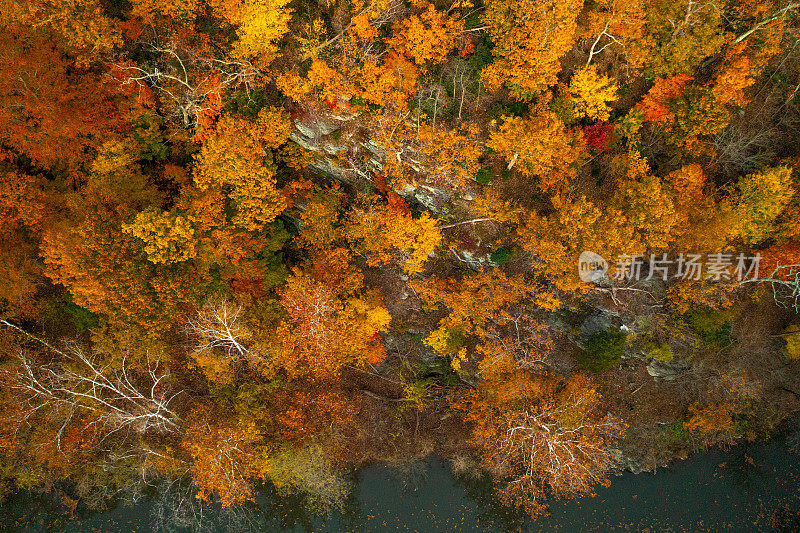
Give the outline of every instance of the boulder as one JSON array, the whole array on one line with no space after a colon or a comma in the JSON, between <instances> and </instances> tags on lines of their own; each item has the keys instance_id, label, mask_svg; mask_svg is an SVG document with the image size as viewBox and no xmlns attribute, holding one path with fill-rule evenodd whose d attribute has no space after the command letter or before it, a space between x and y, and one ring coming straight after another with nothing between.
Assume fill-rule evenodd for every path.
<instances>
[{"instance_id":1,"label":"boulder","mask_svg":"<svg viewBox=\"0 0 800 533\"><path fill-rule=\"evenodd\" d=\"M648 363L646 368L649 375L650 375L656 379L660 379L666 381L672 381L678 377L690 367L690 364L684 360L676 359L670 362L665 362L653 359Z\"/></svg>"}]
</instances>

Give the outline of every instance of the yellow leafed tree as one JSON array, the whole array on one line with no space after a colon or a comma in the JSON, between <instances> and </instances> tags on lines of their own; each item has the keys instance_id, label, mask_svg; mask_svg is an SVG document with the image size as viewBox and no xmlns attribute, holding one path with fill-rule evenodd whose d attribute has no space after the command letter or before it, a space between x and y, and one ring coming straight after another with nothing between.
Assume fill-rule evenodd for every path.
<instances>
[{"instance_id":1,"label":"yellow leafed tree","mask_svg":"<svg viewBox=\"0 0 800 533\"><path fill-rule=\"evenodd\" d=\"M737 213L741 226L741 235L746 243L755 244L764 241L776 229L773 223L789 204L795 190L792 184L792 168L788 166L780 166L766 169L758 173L751 174L740 178L738 185L739 193L739 204L737 208Z\"/></svg>"},{"instance_id":2,"label":"yellow leafed tree","mask_svg":"<svg viewBox=\"0 0 800 533\"><path fill-rule=\"evenodd\" d=\"M195 222L191 216L185 216L176 212L159 212L152 207L138 214L133 222L122 226L123 232L131 235L141 240L144 244L144 250L149 260L155 263L174 263L191 259L197 256L195 230Z\"/></svg>"},{"instance_id":3,"label":"yellow leafed tree","mask_svg":"<svg viewBox=\"0 0 800 533\"><path fill-rule=\"evenodd\" d=\"M536 213L529 214L518 229L518 233L522 246L536 255L536 265L560 290L582 292L588 288L579 280L577 268L579 255L584 251L592 251L611 261L621 253L635 254L643 251L633 238L633 229L619 210L611 207L604 209L595 205L584 197L572 198L556 195L551 200L555 211L551 214L543 215Z\"/></svg>"},{"instance_id":4,"label":"yellow leafed tree","mask_svg":"<svg viewBox=\"0 0 800 533\"><path fill-rule=\"evenodd\" d=\"M405 201L395 193L389 192L389 204L383 208L375 206L354 210L349 221L347 232L349 238L356 248L364 253L371 264L377 265L382 263L386 264L396 260L408 274L420 273L430 254L440 243L442 238L437 222L426 212L418 218L413 217Z\"/></svg>"},{"instance_id":5,"label":"yellow leafed tree","mask_svg":"<svg viewBox=\"0 0 800 533\"><path fill-rule=\"evenodd\" d=\"M585 117L591 120L599 120L604 121L609 119L609 108L607 103L617 99L617 84L606 76L598 74L594 65L577 70L573 76L568 89L569 93L576 115L580 117Z\"/></svg>"},{"instance_id":6,"label":"yellow leafed tree","mask_svg":"<svg viewBox=\"0 0 800 533\"><path fill-rule=\"evenodd\" d=\"M494 62L484 69L483 76L489 88L497 89L505 84L516 97L529 100L554 83L561 68L559 60L572 46L575 40L576 20L583 4L582 0L492 0L487 3L483 18L494 44L493 50Z\"/></svg>"},{"instance_id":7,"label":"yellow leafed tree","mask_svg":"<svg viewBox=\"0 0 800 533\"><path fill-rule=\"evenodd\" d=\"M226 9L230 21L238 27L237 34L239 38L234 46L233 55L240 58L254 59L258 65L266 67L277 57L279 50L279 42L288 32L292 13L289 0L240 0Z\"/></svg>"},{"instance_id":8,"label":"yellow leafed tree","mask_svg":"<svg viewBox=\"0 0 800 533\"><path fill-rule=\"evenodd\" d=\"M580 138L569 132L559 118L551 111L543 105L537 105L527 117L503 117L503 124L491 133L486 145L506 158L509 162L509 168L516 166L526 175L539 177L539 187L545 191L558 188L562 184L576 175L573 165L580 156Z\"/></svg>"},{"instance_id":9,"label":"yellow leafed tree","mask_svg":"<svg viewBox=\"0 0 800 533\"><path fill-rule=\"evenodd\" d=\"M617 159L620 174L612 203L625 217L629 226L635 231L637 240L643 245L654 249L667 247L672 237L672 230L676 223L675 209L669 191L663 184L661 179L651 173L648 163L638 152L631 150L628 154Z\"/></svg>"}]
</instances>

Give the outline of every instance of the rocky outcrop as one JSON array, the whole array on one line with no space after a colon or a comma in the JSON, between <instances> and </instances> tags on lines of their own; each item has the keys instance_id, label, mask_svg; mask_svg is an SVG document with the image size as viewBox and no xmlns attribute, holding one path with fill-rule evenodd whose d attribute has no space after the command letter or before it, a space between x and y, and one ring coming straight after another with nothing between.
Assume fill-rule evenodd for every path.
<instances>
[{"instance_id":1,"label":"rocky outcrop","mask_svg":"<svg viewBox=\"0 0 800 533\"><path fill-rule=\"evenodd\" d=\"M678 359L668 362L661 361L654 359L647 364L647 373L656 379L660 379L666 381L671 381L676 379L684 372L689 369L690 364L684 360Z\"/></svg>"}]
</instances>

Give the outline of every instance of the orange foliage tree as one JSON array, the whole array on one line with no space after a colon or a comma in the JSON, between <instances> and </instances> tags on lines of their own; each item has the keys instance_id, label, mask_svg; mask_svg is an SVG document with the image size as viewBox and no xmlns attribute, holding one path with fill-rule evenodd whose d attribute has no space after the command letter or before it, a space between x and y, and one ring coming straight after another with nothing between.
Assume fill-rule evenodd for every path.
<instances>
[{"instance_id":1,"label":"orange foliage tree","mask_svg":"<svg viewBox=\"0 0 800 533\"><path fill-rule=\"evenodd\" d=\"M46 33L48 29L61 38L55 41L77 55L78 63L84 66L101 53L106 53L122 43L120 31L114 20L108 16L101 0L77 0L70 2L63 2L56 0L21 0L5 5L0 15L0 26L4 27L4 34L14 33L21 28L42 28Z\"/></svg>"},{"instance_id":2,"label":"orange foliage tree","mask_svg":"<svg viewBox=\"0 0 800 533\"><path fill-rule=\"evenodd\" d=\"M669 183L675 215L674 225L672 230L675 246L681 249L710 252L722 250L736 230L735 213L727 199L718 198L713 189L713 185L709 184L701 165L690 164L670 173L667 179Z\"/></svg>"},{"instance_id":3,"label":"orange foliage tree","mask_svg":"<svg viewBox=\"0 0 800 533\"><path fill-rule=\"evenodd\" d=\"M394 34L388 45L400 54L410 58L419 66L442 63L455 45L456 36L463 31L463 25L461 21L436 10L433 5L429 5L427 9L419 15L413 15L396 23L394 29Z\"/></svg>"},{"instance_id":4,"label":"orange foliage tree","mask_svg":"<svg viewBox=\"0 0 800 533\"><path fill-rule=\"evenodd\" d=\"M224 117L218 123L215 133L206 140L198 157L194 183L203 190L216 186L231 188L230 197L236 202L237 212L234 218L236 224L248 230L256 230L273 221L287 206L286 198L276 189L275 168L272 162L272 151L288 139L290 127L286 113L273 108L263 108L254 122L242 118Z\"/></svg>"},{"instance_id":5,"label":"orange foliage tree","mask_svg":"<svg viewBox=\"0 0 800 533\"><path fill-rule=\"evenodd\" d=\"M190 415L186 434L181 445L193 459L192 476L198 488L200 497L208 501L215 495L224 507L243 503L252 498L253 491L252 482L255 478L260 477L267 465L266 449L262 444L262 438L254 425L219 422L197 411L193 411Z\"/></svg>"},{"instance_id":6,"label":"orange foliage tree","mask_svg":"<svg viewBox=\"0 0 800 533\"><path fill-rule=\"evenodd\" d=\"M369 262L374 265L390 263L396 257L398 262L407 273L412 274L421 272L425 262L442 240L441 234L436 221L426 212L417 218L413 217L407 204L400 196L393 192L388 192L388 204L384 207L368 206L364 209L352 209L346 232L355 249L361 251L367 256Z\"/></svg>"},{"instance_id":7,"label":"orange foliage tree","mask_svg":"<svg viewBox=\"0 0 800 533\"><path fill-rule=\"evenodd\" d=\"M200 0L177 0L173 1L155 0L132 0L130 13L132 17L136 17L146 24L155 25L166 20L176 21L186 23L192 22L198 14L202 13L205 4Z\"/></svg>"},{"instance_id":8,"label":"orange foliage tree","mask_svg":"<svg viewBox=\"0 0 800 533\"><path fill-rule=\"evenodd\" d=\"M7 147L30 158L35 165L51 169L77 170L84 161L86 151L98 147L116 130L122 127L124 110L119 101L112 96L109 86L102 78L90 72L76 71L70 64L69 58L64 56L46 35L21 35L4 31L0 37L0 142Z\"/></svg>"},{"instance_id":9,"label":"orange foliage tree","mask_svg":"<svg viewBox=\"0 0 800 533\"><path fill-rule=\"evenodd\" d=\"M674 146L695 149L699 148L698 137L716 134L728 124L728 114L711 89L690 83L692 79L684 74L671 77L658 79L655 84L636 108L643 111L645 121L657 123L664 129L666 140Z\"/></svg>"},{"instance_id":10,"label":"orange foliage tree","mask_svg":"<svg viewBox=\"0 0 800 533\"><path fill-rule=\"evenodd\" d=\"M478 141L478 131L475 125L466 126L450 129L442 127L436 127L422 123L418 128L415 143L418 147L425 182L437 187L444 187L457 190L466 188L472 181L473 176L480 168L479 159L483 150Z\"/></svg>"},{"instance_id":11,"label":"orange foliage tree","mask_svg":"<svg viewBox=\"0 0 800 533\"><path fill-rule=\"evenodd\" d=\"M703 439L705 443L712 444L725 443L730 444L734 442L733 436L734 424L732 416L732 406L725 403L704 405L694 404L690 406L689 411L690 417L684 424L685 429L691 433Z\"/></svg>"},{"instance_id":12,"label":"orange foliage tree","mask_svg":"<svg viewBox=\"0 0 800 533\"><path fill-rule=\"evenodd\" d=\"M32 176L17 172L4 172L0 169L0 219L3 223L0 227L0 275L5 281L0 286L0 316L14 316L34 311L35 295L42 280L42 270L37 251L38 237L51 213L47 200L45 181L37 176Z\"/></svg>"}]
</instances>

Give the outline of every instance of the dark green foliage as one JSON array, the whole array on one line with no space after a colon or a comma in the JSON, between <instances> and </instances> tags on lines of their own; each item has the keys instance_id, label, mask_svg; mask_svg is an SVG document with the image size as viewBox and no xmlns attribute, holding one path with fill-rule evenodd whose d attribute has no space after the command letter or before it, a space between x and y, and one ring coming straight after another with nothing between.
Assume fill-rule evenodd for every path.
<instances>
[{"instance_id":1,"label":"dark green foliage","mask_svg":"<svg viewBox=\"0 0 800 533\"><path fill-rule=\"evenodd\" d=\"M471 67L477 71L489 64L492 60L492 50L494 44L489 37L488 34L483 34L477 43L475 52L471 55L469 57L468 61ZM469 26L469 17L466 22Z\"/></svg>"},{"instance_id":2,"label":"dark green foliage","mask_svg":"<svg viewBox=\"0 0 800 533\"><path fill-rule=\"evenodd\" d=\"M227 385L224 389L224 398L230 402L231 407L235 409L244 419L253 419L265 421L269 421L270 412L269 405L265 404L264 399L285 385L283 381L277 378L267 382L257 382L247 381L238 385Z\"/></svg>"},{"instance_id":3,"label":"dark green foliage","mask_svg":"<svg viewBox=\"0 0 800 533\"><path fill-rule=\"evenodd\" d=\"M616 366L619 362L624 352L626 337L624 333L617 330L609 330L595 333L588 339L586 349L579 355L578 360L581 369L596 373L602 372Z\"/></svg>"},{"instance_id":4,"label":"dark green foliage","mask_svg":"<svg viewBox=\"0 0 800 533\"><path fill-rule=\"evenodd\" d=\"M49 323L58 329L66 325L74 327L78 332L85 332L98 325L98 315L83 308L74 303L69 292L65 291L48 299L42 307L39 318L42 323ZM64 324L65 318L69 324Z\"/></svg>"},{"instance_id":5,"label":"dark green foliage","mask_svg":"<svg viewBox=\"0 0 800 533\"><path fill-rule=\"evenodd\" d=\"M457 385L460 381L459 377L453 369L447 357L437 357L434 365L429 369L428 374L433 374L437 383L442 386L449 387Z\"/></svg>"},{"instance_id":6,"label":"dark green foliage","mask_svg":"<svg viewBox=\"0 0 800 533\"><path fill-rule=\"evenodd\" d=\"M211 279L208 285L208 292L212 294L217 294L224 295L229 292L230 286L228 282L222 278L222 267L217 263L213 263L209 268L209 274Z\"/></svg>"},{"instance_id":7,"label":"dark green foliage","mask_svg":"<svg viewBox=\"0 0 800 533\"><path fill-rule=\"evenodd\" d=\"M490 260L497 265L501 266L507 263L511 260L513 256L513 252L507 248L501 248L496 251L490 255Z\"/></svg>"},{"instance_id":8,"label":"dark green foliage","mask_svg":"<svg viewBox=\"0 0 800 533\"><path fill-rule=\"evenodd\" d=\"M376 112L382 109L380 105L370 102L358 96L353 96L349 101L352 110L355 111L362 110Z\"/></svg>"},{"instance_id":9,"label":"dark green foliage","mask_svg":"<svg viewBox=\"0 0 800 533\"><path fill-rule=\"evenodd\" d=\"M697 333L705 346L725 346L731 344L732 340L731 333L731 323L734 314L732 310L716 310L709 308L690 310L686 315L687 322L694 332Z\"/></svg>"},{"instance_id":10,"label":"dark green foliage","mask_svg":"<svg viewBox=\"0 0 800 533\"><path fill-rule=\"evenodd\" d=\"M255 119L260 111L267 104L267 96L264 90L254 88L249 90L241 89L229 95L226 93L224 108L226 114L237 114L250 119Z\"/></svg>"},{"instance_id":11,"label":"dark green foliage","mask_svg":"<svg viewBox=\"0 0 800 533\"><path fill-rule=\"evenodd\" d=\"M263 280L263 289L268 291L281 286L290 273L283 263L284 256L281 250L290 236L283 223L279 220L275 220L269 227L270 239L258 255L259 262L264 267L265 273Z\"/></svg>"},{"instance_id":12,"label":"dark green foliage","mask_svg":"<svg viewBox=\"0 0 800 533\"><path fill-rule=\"evenodd\" d=\"M685 443L689 440L690 434L688 430L686 430L682 421L679 421L668 424L661 425L661 431L667 441L673 444L680 444Z\"/></svg>"},{"instance_id":13,"label":"dark green foliage","mask_svg":"<svg viewBox=\"0 0 800 533\"><path fill-rule=\"evenodd\" d=\"M161 119L155 115L149 114L144 114L134 122L133 136L140 148L139 161L165 161L169 155L169 148L166 143L164 138L161 134Z\"/></svg>"},{"instance_id":14,"label":"dark green foliage","mask_svg":"<svg viewBox=\"0 0 800 533\"><path fill-rule=\"evenodd\" d=\"M416 332L418 333L412 333L410 336L411 340L417 343L422 343L425 336L423 333Z\"/></svg>"},{"instance_id":15,"label":"dark green foliage","mask_svg":"<svg viewBox=\"0 0 800 533\"><path fill-rule=\"evenodd\" d=\"M578 118L575 114L574 106L571 100L570 100L559 95L550 102L550 108L562 121L566 125L571 125L575 123Z\"/></svg>"},{"instance_id":16,"label":"dark green foliage","mask_svg":"<svg viewBox=\"0 0 800 533\"><path fill-rule=\"evenodd\" d=\"M493 173L491 167L482 167L475 173L474 178L476 182L482 185L487 185L491 183Z\"/></svg>"},{"instance_id":17,"label":"dark green foliage","mask_svg":"<svg viewBox=\"0 0 800 533\"><path fill-rule=\"evenodd\" d=\"M500 120L504 116L522 116L528 108L526 102L513 100L507 105L503 104L499 102L495 102L489 110L489 119Z\"/></svg>"}]
</instances>

